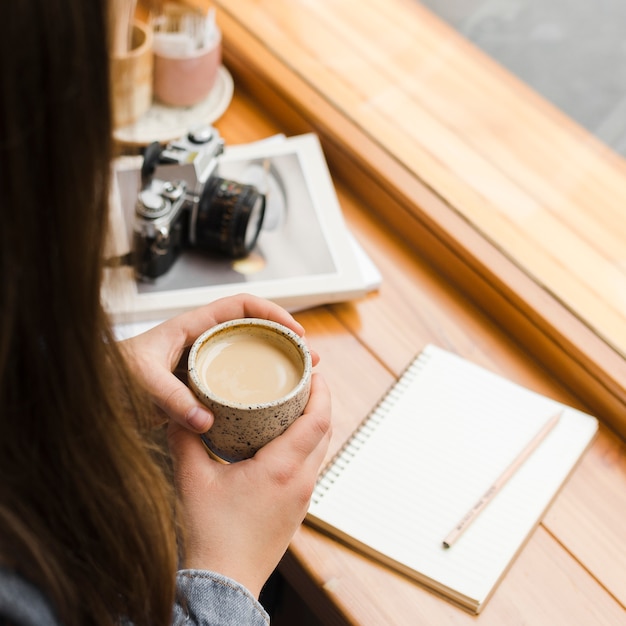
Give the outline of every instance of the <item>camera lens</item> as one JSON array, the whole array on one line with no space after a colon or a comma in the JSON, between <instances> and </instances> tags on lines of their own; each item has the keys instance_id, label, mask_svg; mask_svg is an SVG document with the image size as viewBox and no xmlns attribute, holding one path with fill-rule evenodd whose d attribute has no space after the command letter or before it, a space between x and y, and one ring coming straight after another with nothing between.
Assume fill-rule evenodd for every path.
<instances>
[{"instance_id":1,"label":"camera lens","mask_svg":"<svg viewBox=\"0 0 626 626\"><path fill-rule=\"evenodd\" d=\"M239 258L247 255L254 247L262 225L265 209L265 197L253 185L247 185L215 176L209 179L200 197L195 227L195 245L210 251L216 251L233 258Z\"/></svg>"}]
</instances>

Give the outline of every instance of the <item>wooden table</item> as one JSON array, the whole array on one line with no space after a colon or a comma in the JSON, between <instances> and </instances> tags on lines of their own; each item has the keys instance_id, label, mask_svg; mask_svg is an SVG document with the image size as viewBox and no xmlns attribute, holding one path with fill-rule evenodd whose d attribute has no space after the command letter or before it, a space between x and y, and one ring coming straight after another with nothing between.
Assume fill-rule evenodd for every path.
<instances>
[{"instance_id":1,"label":"wooden table","mask_svg":"<svg viewBox=\"0 0 626 626\"><path fill-rule=\"evenodd\" d=\"M458 625L479 621L481 626L510 624L581 625L626 623L626 533L623 526L626 512L626 445L603 424L599 436L478 619L402 577L309 528L301 527L279 569L324 624L397 625ZM358 301L316 308L296 315L306 328L308 339L323 358L318 368L329 383L333 397L334 431L329 455L334 452L412 358L428 341L444 347L548 396L586 410L523 352L521 348L431 269L418 252L390 233L339 179L334 181L349 227L382 272L383 282L380 291ZM216 124L228 144L256 140L284 130L238 87L231 107Z\"/></svg>"},{"instance_id":2,"label":"wooden table","mask_svg":"<svg viewBox=\"0 0 626 626\"><path fill-rule=\"evenodd\" d=\"M358 196L456 286L519 341L562 382L626 439L626 229L623 217L626 200L626 162L479 51L413 0L213 0L223 33L225 62L240 83L280 121L281 128L290 134L313 129L319 134L334 171Z\"/></svg>"},{"instance_id":3,"label":"wooden table","mask_svg":"<svg viewBox=\"0 0 626 626\"><path fill-rule=\"evenodd\" d=\"M477 622L481 626L565 624L575 626L626 624L626 444L607 424L617 425L622 432L626 421L617 409L601 424L600 433L480 616L474 617L409 580L305 526L298 531L279 569L323 624L458 626ZM317 308L297 314L313 347L322 355L318 370L325 376L333 396L333 435L329 458L415 355L431 341L534 390L589 412L594 399L594 384L587 386L585 404L557 381L576 379L555 375L555 361L532 359L528 336L515 335L504 319L487 315L463 294L432 260L431 252L420 246L416 237L395 235L388 226L390 217L355 193L355 180L367 186L367 179L353 169L355 161L327 136L326 148L333 150L331 169L342 209L351 230L382 272L383 282L380 291L360 300ZM236 85L235 98L216 126L229 144L261 139L275 133L328 128L342 135L341 119L315 119L314 111L324 104L313 88L293 96L298 108L285 108L285 94L271 91L294 82L277 76L262 100L251 86L254 82L225 50L226 64L232 59ZM248 7L242 20L253 22L278 5L250 0L215 2L225 12ZM267 20L262 31L285 47L284 35L275 21ZM225 45L241 45L239 26L232 22ZM251 40L242 45L256 46L255 55L263 46ZM310 23L289 24L308 31ZM296 73L307 66L302 66L292 63ZM320 65L310 66L320 77ZM455 192L453 180L449 180L451 194ZM596 406L612 406L608 400Z\"/></svg>"}]
</instances>

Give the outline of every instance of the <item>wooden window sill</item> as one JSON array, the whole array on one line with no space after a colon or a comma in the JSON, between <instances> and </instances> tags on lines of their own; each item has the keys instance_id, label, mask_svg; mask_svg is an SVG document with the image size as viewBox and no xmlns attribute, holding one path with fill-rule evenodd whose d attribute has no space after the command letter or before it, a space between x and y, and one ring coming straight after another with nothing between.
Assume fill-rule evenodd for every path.
<instances>
[{"instance_id":1,"label":"wooden window sill","mask_svg":"<svg viewBox=\"0 0 626 626\"><path fill-rule=\"evenodd\" d=\"M626 166L621 159L491 61L416 2L405 0L322 0L312 3L301 0L216 0L224 42L224 62L240 84L291 133L314 131L320 136L333 174L342 179L361 200L447 279L482 308L554 376L624 438L626 434L626 303L626 222L622 219L626 198Z\"/></svg>"}]
</instances>

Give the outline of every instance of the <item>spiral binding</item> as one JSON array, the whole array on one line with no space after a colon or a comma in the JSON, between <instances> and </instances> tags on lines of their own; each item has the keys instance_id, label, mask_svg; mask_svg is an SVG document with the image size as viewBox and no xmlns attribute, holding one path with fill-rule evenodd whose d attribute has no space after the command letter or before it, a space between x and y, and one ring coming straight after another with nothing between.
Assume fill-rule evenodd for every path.
<instances>
[{"instance_id":1,"label":"spiral binding","mask_svg":"<svg viewBox=\"0 0 626 626\"><path fill-rule=\"evenodd\" d=\"M382 423L396 402L420 373L429 357L429 353L427 349L416 356L400 376L383 395L379 401L335 455L331 459L320 475L314 488L311 500L313 504L317 505L343 472L365 443Z\"/></svg>"}]
</instances>

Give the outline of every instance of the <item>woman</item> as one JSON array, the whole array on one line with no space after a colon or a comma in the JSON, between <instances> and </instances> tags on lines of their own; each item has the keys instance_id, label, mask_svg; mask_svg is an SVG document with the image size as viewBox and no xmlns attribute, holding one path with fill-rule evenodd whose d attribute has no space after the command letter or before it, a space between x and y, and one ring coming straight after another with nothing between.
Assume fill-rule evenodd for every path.
<instances>
[{"instance_id":1,"label":"woman","mask_svg":"<svg viewBox=\"0 0 626 626\"><path fill-rule=\"evenodd\" d=\"M216 464L205 453L197 433L208 430L213 418L172 373L185 349L206 327L241 315L271 318L303 334L302 327L278 306L250 296L232 297L183 315L121 345L116 342L99 298L104 241L106 234L110 160L112 155L107 56L106 0L18 0L3 7L4 33L0 40L0 268L2 272L0 354L0 623L85 625L90 624L263 624L269 620L257 600L262 586L281 557L305 513L312 486L328 446L330 406L327 388L317 375L305 414L251 460L231 465ZM159 447L148 440L164 413L171 418L168 434L176 494L165 475Z\"/></svg>"}]
</instances>

